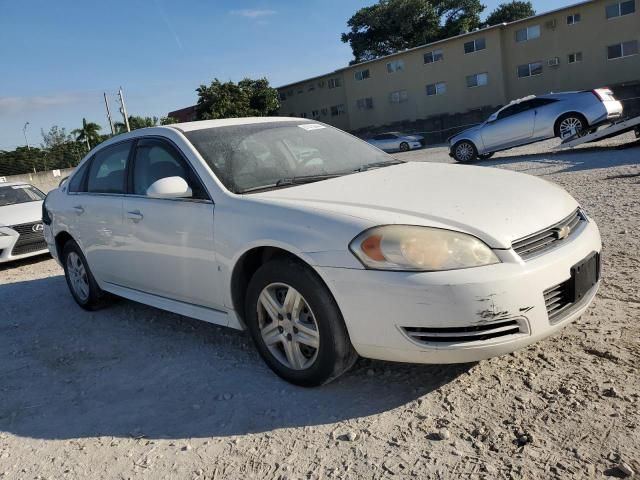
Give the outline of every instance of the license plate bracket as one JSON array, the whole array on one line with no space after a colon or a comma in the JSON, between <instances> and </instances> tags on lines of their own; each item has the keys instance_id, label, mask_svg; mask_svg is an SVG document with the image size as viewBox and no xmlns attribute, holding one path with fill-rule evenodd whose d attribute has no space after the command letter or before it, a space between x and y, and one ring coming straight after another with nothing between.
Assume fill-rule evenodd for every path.
<instances>
[{"instance_id":1,"label":"license plate bracket","mask_svg":"<svg viewBox=\"0 0 640 480\"><path fill-rule=\"evenodd\" d=\"M600 253L594 252L571 268L571 279L567 289L572 303L577 303L597 284L600 279Z\"/></svg>"}]
</instances>

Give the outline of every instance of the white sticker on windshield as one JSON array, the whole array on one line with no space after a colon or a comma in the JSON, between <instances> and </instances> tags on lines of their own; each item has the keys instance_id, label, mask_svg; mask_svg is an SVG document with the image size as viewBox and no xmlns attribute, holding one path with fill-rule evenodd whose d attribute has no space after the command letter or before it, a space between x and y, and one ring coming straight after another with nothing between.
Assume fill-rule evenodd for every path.
<instances>
[{"instance_id":1,"label":"white sticker on windshield","mask_svg":"<svg viewBox=\"0 0 640 480\"><path fill-rule=\"evenodd\" d=\"M298 125L298 127L303 129L309 131L327 128L325 126L318 124L300 124L302 125Z\"/></svg>"}]
</instances>

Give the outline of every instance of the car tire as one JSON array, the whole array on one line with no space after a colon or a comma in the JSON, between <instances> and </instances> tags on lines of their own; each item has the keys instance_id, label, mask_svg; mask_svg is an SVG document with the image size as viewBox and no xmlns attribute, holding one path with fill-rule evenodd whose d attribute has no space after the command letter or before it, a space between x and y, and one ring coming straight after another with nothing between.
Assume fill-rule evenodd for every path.
<instances>
[{"instance_id":1,"label":"car tire","mask_svg":"<svg viewBox=\"0 0 640 480\"><path fill-rule=\"evenodd\" d=\"M79 306L86 310L92 311L100 308L104 306L106 302L106 296L105 292L101 290L89 268L88 264L85 257L77 243L73 240L70 240L65 243L62 253L62 260L66 281L70 291L74 299Z\"/></svg>"},{"instance_id":2,"label":"car tire","mask_svg":"<svg viewBox=\"0 0 640 480\"><path fill-rule=\"evenodd\" d=\"M357 354L352 345L341 313L332 295L317 274L310 268L298 261L286 258L279 258L267 262L258 269L250 281L246 297L245 312L246 324L259 353L270 368L282 378L296 385L307 387L317 386L330 382L352 367L357 359Z\"/></svg>"},{"instance_id":3,"label":"car tire","mask_svg":"<svg viewBox=\"0 0 640 480\"><path fill-rule=\"evenodd\" d=\"M471 141L467 140L461 140L454 145L452 150L453 152L453 158L457 161L461 163L466 163L475 161L478 157L478 153L476 147Z\"/></svg>"},{"instance_id":4,"label":"car tire","mask_svg":"<svg viewBox=\"0 0 640 480\"><path fill-rule=\"evenodd\" d=\"M406 142L401 142L399 146L401 152L406 152L410 150L410 147L408 143Z\"/></svg>"},{"instance_id":5,"label":"car tire","mask_svg":"<svg viewBox=\"0 0 640 480\"><path fill-rule=\"evenodd\" d=\"M496 152L489 152L491 153L482 154L478 155L478 158L481 160L487 160L491 158L494 154Z\"/></svg>"},{"instance_id":6,"label":"car tire","mask_svg":"<svg viewBox=\"0 0 640 480\"><path fill-rule=\"evenodd\" d=\"M563 139L573 135L570 132L574 131L579 135L587 133L588 123L585 118L585 117L577 113L567 113L558 118L554 126L554 130L556 137Z\"/></svg>"}]
</instances>

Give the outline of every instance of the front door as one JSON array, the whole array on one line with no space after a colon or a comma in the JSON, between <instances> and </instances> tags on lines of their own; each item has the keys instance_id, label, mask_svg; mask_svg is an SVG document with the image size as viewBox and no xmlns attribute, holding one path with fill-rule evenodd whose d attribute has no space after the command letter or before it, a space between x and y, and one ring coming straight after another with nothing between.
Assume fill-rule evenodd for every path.
<instances>
[{"instance_id":1,"label":"front door","mask_svg":"<svg viewBox=\"0 0 640 480\"><path fill-rule=\"evenodd\" d=\"M128 280L125 286L148 293L200 306L214 308L222 306L221 292L215 292L216 263L213 248L213 230L214 206L196 175L175 146L161 139L145 139L138 141L133 158L132 179L129 186L130 194L125 197L123 208L124 222L127 233L125 250L128 264ZM179 176L185 179L193 191L193 198L175 199L150 198L146 194L148 187L160 178Z\"/></svg>"},{"instance_id":2,"label":"front door","mask_svg":"<svg viewBox=\"0 0 640 480\"><path fill-rule=\"evenodd\" d=\"M486 150L491 151L506 148L527 142L532 136L535 123L535 110L531 108L530 101L525 101L506 108L499 112L497 119L484 125L481 130L483 142Z\"/></svg>"}]
</instances>

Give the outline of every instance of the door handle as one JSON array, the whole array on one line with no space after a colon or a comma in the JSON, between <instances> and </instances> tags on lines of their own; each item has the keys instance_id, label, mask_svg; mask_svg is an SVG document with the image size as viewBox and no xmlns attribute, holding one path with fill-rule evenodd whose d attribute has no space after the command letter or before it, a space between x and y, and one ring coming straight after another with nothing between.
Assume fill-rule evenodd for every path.
<instances>
[{"instance_id":1,"label":"door handle","mask_svg":"<svg viewBox=\"0 0 640 480\"><path fill-rule=\"evenodd\" d=\"M142 213L138 210L133 210L135 211L131 211L127 212L127 218L131 220L135 223L137 223L143 219L144 218Z\"/></svg>"},{"instance_id":2,"label":"door handle","mask_svg":"<svg viewBox=\"0 0 640 480\"><path fill-rule=\"evenodd\" d=\"M75 211L77 215L82 215L85 211L83 207L81 206L74 206L73 208Z\"/></svg>"}]
</instances>

